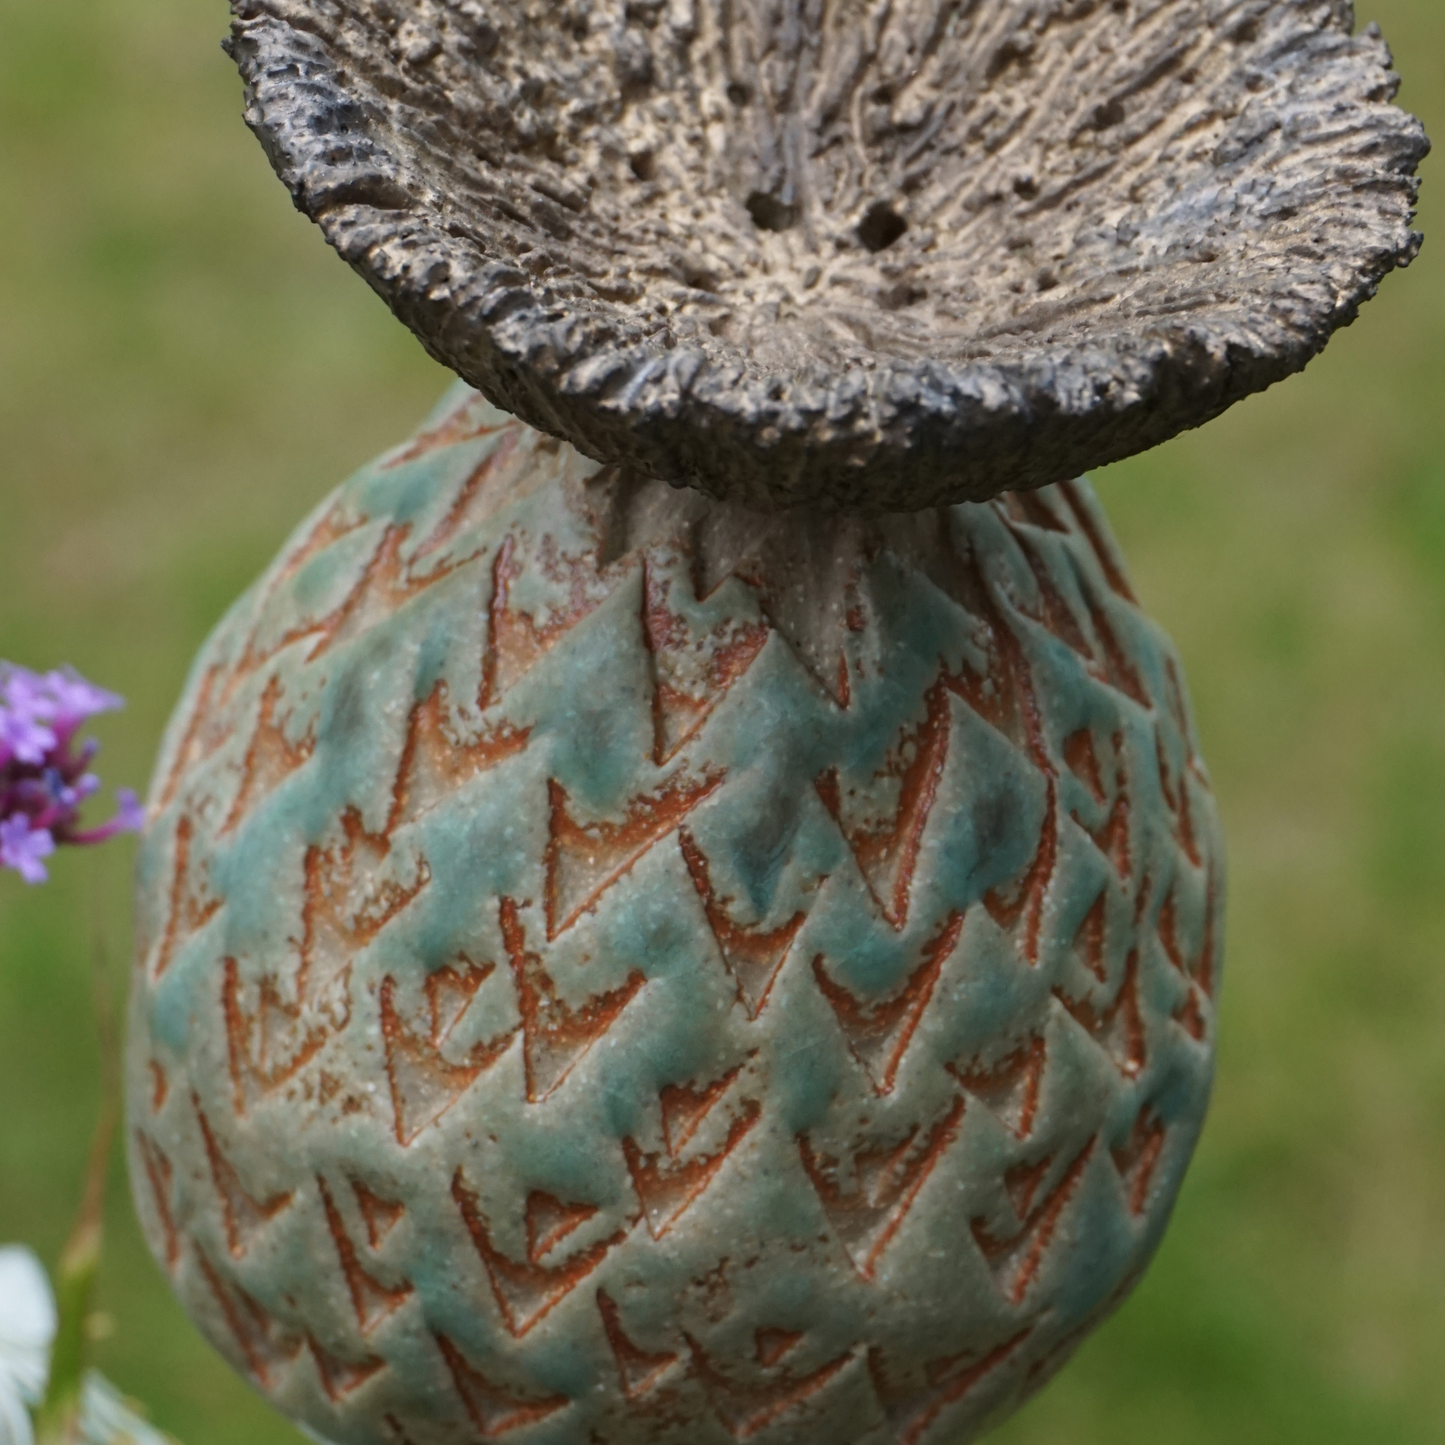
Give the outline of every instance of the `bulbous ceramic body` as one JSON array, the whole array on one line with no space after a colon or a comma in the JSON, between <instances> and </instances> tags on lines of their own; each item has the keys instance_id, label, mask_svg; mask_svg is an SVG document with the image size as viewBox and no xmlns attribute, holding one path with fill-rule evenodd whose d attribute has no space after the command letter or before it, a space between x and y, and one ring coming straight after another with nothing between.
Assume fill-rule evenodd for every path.
<instances>
[{"instance_id":1,"label":"bulbous ceramic body","mask_svg":"<svg viewBox=\"0 0 1445 1445\"><path fill-rule=\"evenodd\" d=\"M142 854L128 1084L133 1181L150 1244L200 1328L286 1412L346 1445L437 1445L503 1438L518 1445L861 1445L962 1441L1035 1388L1136 1280L1159 1237L1206 1110L1223 890L1218 823L1169 643L1136 607L1098 508L1083 483L895 518L760 517L604 470L458 389L419 435L348 482L307 523L206 645L164 747Z\"/></svg>"}]
</instances>

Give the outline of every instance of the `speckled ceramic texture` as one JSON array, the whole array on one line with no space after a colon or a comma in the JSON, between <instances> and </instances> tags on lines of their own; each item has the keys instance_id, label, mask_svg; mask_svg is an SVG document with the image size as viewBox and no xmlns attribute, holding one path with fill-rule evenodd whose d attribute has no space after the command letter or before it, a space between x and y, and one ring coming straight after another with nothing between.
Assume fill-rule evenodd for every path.
<instances>
[{"instance_id":1,"label":"speckled ceramic texture","mask_svg":"<svg viewBox=\"0 0 1445 1445\"><path fill-rule=\"evenodd\" d=\"M176 1291L208 1337L285 1412L344 1445L662 1445L920 1445L965 1440L1037 1387L1137 1279L1159 1238L1206 1111L1223 898L1218 822L1171 646L1134 601L1099 508L1082 482L889 520L758 518L605 470L457 388L414 440L363 470L321 506L204 648L157 768L139 874L139 934L129 1052L131 1170L145 1233Z\"/></svg>"}]
</instances>

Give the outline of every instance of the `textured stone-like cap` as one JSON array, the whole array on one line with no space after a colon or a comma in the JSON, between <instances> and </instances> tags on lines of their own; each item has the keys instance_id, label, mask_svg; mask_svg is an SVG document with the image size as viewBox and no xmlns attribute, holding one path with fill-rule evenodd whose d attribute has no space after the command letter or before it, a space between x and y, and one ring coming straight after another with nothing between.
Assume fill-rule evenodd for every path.
<instances>
[{"instance_id":1,"label":"textured stone-like cap","mask_svg":"<svg viewBox=\"0 0 1445 1445\"><path fill-rule=\"evenodd\" d=\"M908 509L1050 483L1154 445L1303 366L1392 269L1415 256L1413 173L1428 147L1420 124L1390 103L1397 84L1377 30L1355 35L1343 0L341 0L237 0L232 49L247 83L247 118L297 202L435 356L508 410L594 456L751 505Z\"/></svg>"}]
</instances>

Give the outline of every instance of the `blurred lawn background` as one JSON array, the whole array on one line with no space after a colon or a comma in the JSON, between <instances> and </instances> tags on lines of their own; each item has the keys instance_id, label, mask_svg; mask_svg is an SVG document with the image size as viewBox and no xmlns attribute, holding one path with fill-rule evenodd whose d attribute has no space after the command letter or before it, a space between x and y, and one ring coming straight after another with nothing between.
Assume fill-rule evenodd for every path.
<instances>
[{"instance_id":1,"label":"blurred lawn background","mask_svg":"<svg viewBox=\"0 0 1445 1445\"><path fill-rule=\"evenodd\" d=\"M1217 1093L1208 1129L1158 1260L1136 1295L1051 1387L995 1438L1010 1445L1445 1442L1445 264L1440 188L1427 162L1422 228L1438 234L1308 371L1207 428L1096 477L1146 601L1181 647L1231 846L1231 898ZM40 668L65 660L131 699L127 712L102 724L106 781L141 785L190 658L219 615L322 493L417 422L448 380L291 206L240 119L239 81L217 46L227 20L220 0L0 0L0 610L0 655ZM127 845L58 860L45 890L0 875L0 1241L28 1240L52 1263L70 1224L99 1090L90 960L100 938L119 978L128 948ZM117 1168L100 1304L117 1322L99 1363L186 1445L278 1445L299 1440L193 1333L146 1254ZM1361 19L1381 22L1406 79L1401 99L1445 140L1445 7L1440 0L1360 0Z\"/></svg>"}]
</instances>

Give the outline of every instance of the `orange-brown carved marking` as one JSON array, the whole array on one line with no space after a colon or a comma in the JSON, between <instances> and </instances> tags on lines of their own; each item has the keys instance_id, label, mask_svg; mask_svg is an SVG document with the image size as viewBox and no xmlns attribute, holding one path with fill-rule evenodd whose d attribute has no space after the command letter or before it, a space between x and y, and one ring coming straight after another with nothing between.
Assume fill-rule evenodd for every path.
<instances>
[{"instance_id":1,"label":"orange-brown carved marking","mask_svg":"<svg viewBox=\"0 0 1445 1445\"><path fill-rule=\"evenodd\" d=\"M439 1047L445 1042L470 1005L481 986L496 969L491 962L479 966L463 955L464 970L448 965L429 973L424 984L430 1018L430 1037L433 1044Z\"/></svg>"},{"instance_id":2,"label":"orange-brown carved marking","mask_svg":"<svg viewBox=\"0 0 1445 1445\"><path fill-rule=\"evenodd\" d=\"M1032 525L1056 532L1067 534L1070 530L1067 524L1059 518L1046 496L1034 491L1005 493L1000 499L1014 520L1021 523Z\"/></svg>"},{"instance_id":3,"label":"orange-brown carved marking","mask_svg":"<svg viewBox=\"0 0 1445 1445\"><path fill-rule=\"evenodd\" d=\"M319 1379L326 1394L333 1403L339 1403L353 1393L385 1367L385 1361L375 1356L369 1356L358 1362L344 1362L320 1346L314 1337L308 1332L306 1340L316 1365Z\"/></svg>"},{"instance_id":4,"label":"orange-brown carved marking","mask_svg":"<svg viewBox=\"0 0 1445 1445\"><path fill-rule=\"evenodd\" d=\"M1038 1274L1061 1217L1082 1177L1096 1143L1096 1139L1090 1141L1070 1165L1054 1189L1024 1220L1021 1229L1011 1237L999 1239L989 1231L983 1218L975 1218L971 1223L972 1232L984 1257L997 1276L1011 1276L1004 1284L1004 1292L1012 1304L1019 1305Z\"/></svg>"},{"instance_id":5,"label":"orange-brown carved marking","mask_svg":"<svg viewBox=\"0 0 1445 1445\"><path fill-rule=\"evenodd\" d=\"M482 980L493 970L488 965L460 1005L439 1013L437 997L431 991L431 1038L423 1038L407 1027L395 1005L395 979L387 975L380 988L380 1015L397 1141L406 1147L454 1105L475 1079L501 1056L512 1038L512 1033L473 1046L460 1062L454 1063L442 1056L442 1047Z\"/></svg>"},{"instance_id":6,"label":"orange-brown carved marking","mask_svg":"<svg viewBox=\"0 0 1445 1445\"><path fill-rule=\"evenodd\" d=\"M331 507L297 548L287 556L265 586L263 594L251 611L259 628L273 599L310 561L343 537L365 525L367 518L358 514L346 514L344 504L338 502ZM241 656L231 668L218 702L219 711L228 708L241 685L286 648L303 639L326 631L340 614L334 612L326 617L293 625L275 642L261 650L257 649L256 630L248 638Z\"/></svg>"},{"instance_id":7,"label":"orange-brown carved marking","mask_svg":"<svg viewBox=\"0 0 1445 1445\"><path fill-rule=\"evenodd\" d=\"M228 956L223 964L222 1003L228 1043L228 1056L236 1113L243 1116L253 1100L284 1085L314 1058L326 1042L329 1030L319 1016L311 1015L304 1003L284 1000L272 976L263 976L258 985L258 1002L254 1013L247 1014L241 1003L241 985L237 960Z\"/></svg>"},{"instance_id":8,"label":"orange-brown carved marking","mask_svg":"<svg viewBox=\"0 0 1445 1445\"><path fill-rule=\"evenodd\" d=\"M272 792L289 776L305 764L314 753L315 735L310 733L294 744L287 740L284 725L277 721L276 712L281 696L281 679L273 676L269 681L261 699L258 719L244 760L242 782L221 832L229 832L248 814L258 799Z\"/></svg>"},{"instance_id":9,"label":"orange-brown carved marking","mask_svg":"<svg viewBox=\"0 0 1445 1445\"><path fill-rule=\"evenodd\" d=\"M188 719L184 733L176 751L174 762L156 806L156 814L164 812L174 800L186 773L204 758L206 751L202 744L201 734L211 715L211 703L216 684L224 670L221 664L213 664L204 672L199 686L196 700Z\"/></svg>"},{"instance_id":10,"label":"orange-brown carved marking","mask_svg":"<svg viewBox=\"0 0 1445 1445\"><path fill-rule=\"evenodd\" d=\"M1162 735L1156 731L1155 735L1157 764L1161 791L1165 802L1170 811L1177 814L1179 803L1170 779L1170 773Z\"/></svg>"},{"instance_id":11,"label":"orange-brown carved marking","mask_svg":"<svg viewBox=\"0 0 1445 1445\"><path fill-rule=\"evenodd\" d=\"M803 1332L791 1331L776 1327L759 1328L755 1334L756 1358L763 1367L770 1368L776 1364L803 1340L804 1336Z\"/></svg>"},{"instance_id":12,"label":"orange-brown carved marking","mask_svg":"<svg viewBox=\"0 0 1445 1445\"><path fill-rule=\"evenodd\" d=\"M254 1098L280 1087L296 1075L321 1049L331 1032L345 1028L350 1018L349 979L352 959L429 884L430 874L425 862L418 864L414 882L376 881L377 872L391 850L386 835L367 833L359 811L349 807L342 818L343 839L335 845L309 847L303 862L304 887L300 959L290 1000L271 974L259 980L256 1010L249 1015L242 1006L239 973L234 960L226 960L223 999L237 1112L244 1114Z\"/></svg>"},{"instance_id":13,"label":"orange-brown carved marking","mask_svg":"<svg viewBox=\"0 0 1445 1445\"><path fill-rule=\"evenodd\" d=\"M1031 1132L1036 1116L1046 1061L1045 1041L1041 1036L1032 1036L1028 1042L992 1065L987 1067L977 1060L966 1066L945 1065L966 1090L977 1098L1006 1124L1017 1137L1024 1138Z\"/></svg>"},{"instance_id":14,"label":"orange-brown carved marking","mask_svg":"<svg viewBox=\"0 0 1445 1445\"><path fill-rule=\"evenodd\" d=\"M1128 796L1122 790L1116 797L1109 816L1104 825L1090 836L1098 848L1110 861L1119 877L1127 884L1130 878L1131 869L1129 816L1130 808Z\"/></svg>"},{"instance_id":15,"label":"orange-brown carved marking","mask_svg":"<svg viewBox=\"0 0 1445 1445\"><path fill-rule=\"evenodd\" d=\"M679 829L679 840L682 853L695 887L703 903L707 918L725 964L734 981L738 998L750 1019L756 1019L766 1004L773 985L806 915L800 910L777 928L764 930L755 925L740 925L732 919L728 910L731 898L718 898L711 882L708 860L687 829Z\"/></svg>"},{"instance_id":16,"label":"orange-brown carved marking","mask_svg":"<svg viewBox=\"0 0 1445 1445\"><path fill-rule=\"evenodd\" d=\"M293 1202L294 1191L282 1192L260 1202L243 1186L235 1169L223 1154L197 1097L193 1095L193 1103L202 1133L214 1184L221 1203L229 1250L233 1257L242 1258L256 1234Z\"/></svg>"},{"instance_id":17,"label":"orange-brown carved marking","mask_svg":"<svg viewBox=\"0 0 1445 1445\"><path fill-rule=\"evenodd\" d=\"M1203 1041L1207 1031L1207 1025L1195 990L1191 990L1183 1005L1172 1014L1173 1019L1181 1025L1189 1035L1197 1041Z\"/></svg>"},{"instance_id":18,"label":"orange-brown carved marking","mask_svg":"<svg viewBox=\"0 0 1445 1445\"><path fill-rule=\"evenodd\" d=\"M313 661L334 647L360 634L389 617L409 601L444 579L470 559L459 559L448 562L421 576L413 575L410 564L402 559L401 552L411 532L410 522L388 525L375 551L352 590L333 613L305 631L320 634L308 655L308 661Z\"/></svg>"},{"instance_id":19,"label":"orange-brown carved marking","mask_svg":"<svg viewBox=\"0 0 1445 1445\"><path fill-rule=\"evenodd\" d=\"M1032 1164L1021 1162L1010 1167L1003 1176L1003 1183L1017 1217L1021 1220L1027 1219L1036 1192L1049 1172L1055 1157L1051 1154Z\"/></svg>"},{"instance_id":20,"label":"orange-brown carved marking","mask_svg":"<svg viewBox=\"0 0 1445 1445\"><path fill-rule=\"evenodd\" d=\"M917 1445L945 1409L961 1399L1007 1359L1032 1332L1031 1325L979 1357L974 1351L930 1361L925 1370L927 1387L915 1389L896 1386L889 1380L881 1349L875 1346L869 1352L869 1371L878 1398L897 1435L898 1445Z\"/></svg>"},{"instance_id":21,"label":"orange-brown carved marking","mask_svg":"<svg viewBox=\"0 0 1445 1445\"><path fill-rule=\"evenodd\" d=\"M761 1106L756 1100L744 1099L719 1150L684 1161L682 1153L712 1109L717 1105L741 1071L741 1064L703 1089L674 1085L665 1086L659 1097L665 1150L659 1153L645 1153L631 1136L622 1141L624 1155L649 1231L655 1239L663 1237L692 1203L706 1190L715 1176L761 1117Z\"/></svg>"},{"instance_id":22,"label":"orange-brown carved marking","mask_svg":"<svg viewBox=\"0 0 1445 1445\"><path fill-rule=\"evenodd\" d=\"M1187 773L1182 772L1179 781L1178 836L1181 847L1191 862L1197 867L1202 866L1202 860L1193 826Z\"/></svg>"},{"instance_id":23,"label":"orange-brown carved marking","mask_svg":"<svg viewBox=\"0 0 1445 1445\"><path fill-rule=\"evenodd\" d=\"M1091 730L1085 726L1071 734L1065 741L1063 751L1065 761L1070 770L1084 782L1098 801L1103 802L1106 796L1100 765Z\"/></svg>"},{"instance_id":24,"label":"orange-brown carved marking","mask_svg":"<svg viewBox=\"0 0 1445 1445\"><path fill-rule=\"evenodd\" d=\"M1058 828L1054 779L1048 778L1046 806L1037 849L1025 875L1011 896L996 888L989 891L984 898L985 907L1001 928L1011 929L1023 919L1022 951L1027 962L1034 967L1038 962L1044 903L1053 875L1057 858Z\"/></svg>"},{"instance_id":25,"label":"orange-brown carved marking","mask_svg":"<svg viewBox=\"0 0 1445 1445\"><path fill-rule=\"evenodd\" d=\"M475 466L457 493L446 514L417 550L415 556L419 559L443 548L468 524L480 522L495 509L495 503L474 509L493 473L506 464L517 450L522 430L514 425L499 441L490 453ZM478 435L497 428L486 428Z\"/></svg>"},{"instance_id":26,"label":"orange-brown carved marking","mask_svg":"<svg viewBox=\"0 0 1445 1445\"><path fill-rule=\"evenodd\" d=\"M795 1376L783 1370L777 1379L755 1380L741 1383L724 1376L714 1365L697 1340L689 1334L683 1334L692 1355L694 1371L703 1386L714 1414L731 1435L738 1440L749 1439L783 1416L803 1406L828 1384L856 1355L852 1349L803 1376Z\"/></svg>"},{"instance_id":27,"label":"orange-brown carved marking","mask_svg":"<svg viewBox=\"0 0 1445 1445\"><path fill-rule=\"evenodd\" d=\"M278 589L297 575L304 566L338 541L366 524L366 517L359 513L347 513L345 502L337 501L330 506L312 530L296 549L286 556L267 590L267 600L275 595Z\"/></svg>"},{"instance_id":28,"label":"orange-brown carved marking","mask_svg":"<svg viewBox=\"0 0 1445 1445\"><path fill-rule=\"evenodd\" d=\"M375 874L390 852L387 835L367 833L360 811L350 806L342 816L343 842L329 847L311 846L304 859L305 892L301 969L298 976L298 994L307 994L316 965L339 972L421 893L431 879L426 863L419 863L415 881L405 884L392 879L377 883Z\"/></svg>"},{"instance_id":29,"label":"orange-brown carved marking","mask_svg":"<svg viewBox=\"0 0 1445 1445\"><path fill-rule=\"evenodd\" d=\"M1138 954L1135 950L1126 959L1124 978L1112 1003L1100 1011L1091 1001L1072 999L1059 988L1054 989L1055 996L1077 1022L1089 1032L1126 1078L1135 1078L1142 1072L1145 1062L1145 1044L1144 1027L1137 996Z\"/></svg>"},{"instance_id":30,"label":"orange-brown carved marking","mask_svg":"<svg viewBox=\"0 0 1445 1445\"><path fill-rule=\"evenodd\" d=\"M651 659L653 675L654 760L659 766L669 761L700 728L734 682L746 672L766 642L770 631L764 622L745 625L734 622L721 624L709 634L694 639L684 618L668 609L667 598L673 581L644 556L642 634Z\"/></svg>"},{"instance_id":31,"label":"orange-brown carved marking","mask_svg":"<svg viewBox=\"0 0 1445 1445\"><path fill-rule=\"evenodd\" d=\"M836 697L841 707L845 709L851 705L851 684L848 660L846 652L840 650L839 655L836 688Z\"/></svg>"},{"instance_id":32,"label":"orange-brown carved marking","mask_svg":"<svg viewBox=\"0 0 1445 1445\"><path fill-rule=\"evenodd\" d=\"M1166 657L1165 662L1167 705L1185 747L1186 761L1200 783L1208 791L1208 782L1199 766L1192 733L1184 703L1184 692L1180 675L1173 659Z\"/></svg>"},{"instance_id":33,"label":"orange-brown carved marking","mask_svg":"<svg viewBox=\"0 0 1445 1445\"><path fill-rule=\"evenodd\" d=\"M283 1368L294 1361L301 1348L301 1338L284 1331L270 1314L238 1285L225 1279L203 1250L197 1247L195 1251L197 1261L251 1375L264 1390L274 1387Z\"/></svg>"},{"instance_id":34,"label":"orange-brown carved marking","mask_svg":"<svg viewBox=\"0 0 1445 1445\"><path fill-rule=\"evenodd\" d=\"M525 748L532 730L504 724L465 743L450 734L445 721L445 685L439 682L426 699L413 706L393 793L393 803L385 831L388 835L396 828L419 817L460 788Z\"/></svg>"},{"instance_id":35,"label":"orange-brown carved marking","mask_svg":"<svg viewBox=\"0 0 1445 1445\"><path fill-rule=\"evenodd\" d=\"M436 1339L467 1413L483 1440L491 1440L549 1417L571 1403L566 1396L525 1396L495 1385L468 1362L457 1347L445 1335L437 1334Z\"/></svg>"},{"instance_id":36,"label":"orange-brown carved marking","mask_svg":"<svg viewBox=\"0 0 1445 1445\"><path fill-rule=\"evenodd\" d=\"M358 1181L352 1181L352 1188L367 1231L368 1241L373 1250L378 1250L391 1231L405 1215L405 1207L403 1203L384 1199Z\"/></svg>"},{"instance_id":37,"label":"orange-brown carved marking","mask_svg":"<svg viewBox=\"0 0 1445 1445\"><path fill-rule=\"evenodd\" d=\"M669 1153L675 1158L697 1132L709 1114L741 1073L743 1065L739 1064L712 1083L701 1088L671 1084L661 1090L659 1098L664 1142Z\"/></svg>"},{"instance_id":38,"label":"orange-brown carved marking","mask_svg":"<svg viewBox=\"0 0 1445 1445\"><path fill-rule=\"evenodd\" d=\"M1078 491L1077 483L1070 481L1060 484L1059 491L1068 504L1087 540L1111 589L1124 600L1137 607L1138 604L1113 548L1107 543L1090 509Z\"/></svg>"},{"instance_id":39,"label":"orange-brown carved marking","mask_svg":"<svg viewBox=\"0 0 1445 1445\"><path fill-rule=\"evenodd\" d=\"M1037 553L1035 548L1026 537L1020 536L1015 530L1015 536L1035 578L1042 610L1033 618L1084 660L1093 672L1096 657L1073 611L1056 586L1050 567Z\"/></svg>"},{"instance_id":40,"label":"orange-brown carved marking","mask_svg":"<svg viewBox=\"0 0 1445 1445\"><path fill-rule=\"evenodd\" d=\"M1046 743L1043 720L1033 684L1031 668L1020 642L1005 619L1002 610L974 555L969 554L962 574L973 595L973 606L984 622L987 641L987 665L982 674L967 666L961 675L944 677L945 685L982 718L1029 754L1037 766L1048 775L1056 771Z\"/></svg>"},{"instance_id":41,"label":"orange-brown carved marking","mask_svg":"<svg viewBox=\"0 0 1445 1445\"><path fill-rule=\"evenodd\" d=\"M838 1160L816 1155L806 1135L797 1136L803 1167L850 1258L863 1278L872 1279L880 1256L896 1234L937 1163L957 1136L964 1115L964 1099L958 1096L946 1116L936 1123L920 1146L915 1145L920 1126L915 1126L897 1146L871 1148L856 1152L853 1157L854 1188L847 1193L839 1180Z\"/></svg>"},{"instance_id":42,"label":"orange-brown carved marking","mask_svg":"<svg viewBox=\"0 0 1445 1445\"><path fill-rule=\"evenodd\" d=\"M535 565L570 584L566 607L552 609L554 616L544 625L538 625L533 615L513 609L510 602L511 588L525 570L513 535L507 535L493 558L488 640L482 663L482 688L479 703L485 709L498 699L568 632L589 615L603 598L588 588L589 574L596 579L595 559L544 555Z\"/></svg>"},{"instance_id":43,"label":"orange-brown carved marking","mask_svg":"<svg viewBox=\"0 0 1445 1445\"><path fill-rule=\"evenodd\" d=\"M632 800L621 823L577 824L568 812L568 795L556 780L549 780L550 834L546 852L547 882L546 908L548 940L554 939L593 906L604 892L626 874L656 842L676 830L685 818L723 782L721 772L708 772L697 778L679 773L652 793Z\"/></svg>"},{"instance_id":44,"label":"orange-brown carved marking","mask_svg":"<svg viewBox=\"0 0 1445 1445\"><path fill-rule=\"evenodd\" d=\"M158 1113L165 1105L169 1092L168 1080L164 1069L158 1061L151 1059L148 1064L152 1079L151 1100L152 1113Z\"/></svg>"},{"instance_id":45,"label":"orange-brown carved marking","mask_svg":"<svg viewBox=\"0 0 1445 1445\"><path fill-rule=\"evenodd\" d=\"M1093 630L1099 641L1104 657L1102 680L1124 693L1141 706L1147 708L1151 706L1151 702L1133 665L1118 640L1101 602L1091 594L1087 596ZM1087 582L1081 580L1088 595Z\"/></svg>"},{"instance_id":46,"label":"orange-brown carved marking","mask_svg":"<svg viewBox=\"0 0 1445 1445\"><path fill-rule=\"evenodd\" d=\"M663 1377L680 1358L676 1352L649 1353L634 1343L624 1331L618 1306L604 1291L598 1290L597 1301L607 1338L617 1363L620 1380L625 1396L631 1401L639 1400L653 1391Z\"/></svg>"},{"instance_id":47,"label":"orange-brown carved marking","mask_svg":"<svg viewBox=\"0 0 1445 1445\"><path fill-rule=\"evenodd\" d=\"M401 452L383 463L388 470L418 459L436 449L449 447L486 436L515 423L509 418L491 424L478 419L477 413L487 405L480 396L468 396L457 409L450 413L435 426L414 436Z\"/></svg>"},{"instance_id":48,"label":"orange-brown carved marking","mask_svg":"<svg viewBox=\"0 0 1445 1445\"><path fill-rule=\"evenodd\" d=\"M1211 869L1206 892L1204 929L1199 957L1195 969L1195 978L1206 997L1213 999L1215 986L1216 958L1216 937L1217 881Z\"/></svg>"},{"instance_id":49,"label":"orange-brown carved marking","mask_svg":"<svg viewBox=\"0 0 1445 1445\"><path fill-rule=\"evenodd\" d=\"M221 908L221 902L216 899L205 899L192 883L190 859L194 836L194 824L189 815L182 815L176 824L172 880L169 892L169 914L159 953L153 971L153 979L158 980L167 970L182 944L205 926Z\"/></svg>"},{"instance_id":50,"label":"orange-brown carved marking","mask_svg":"<svg viewBox=\"0 0 1445 1445\"><path fill-rule=\"evenodd\" d=\"M814 782L819 795L841 830L868 887L888 922L896 929L902 929L907 920L913 882L923 835L936 798L946 761L950 729L949 705L946 688L938 683L926 694L926 718L914 728L905 732L879 777L898 780L898 802L892 818L873 826L853 826L844 819L844 801L836 768L826 771Z\"/></svg>"},{"instance_id":51,"label":"orange-brown carved marking","mask_svg":"<svg viewBox=\"0 0 1445 1445\"><path fill-rule=\"evenodd\" d=\"M1081 961L1100 982L1107 982L1107 970L1105 957L1107 893L1101 892L1084 917L1074 938L1074 949Z\"/></svg>"},{"instance_id":52,"label":"orange-brown carved marking","mask_svg":"<svg viewBox=\"0 0 1445 1445\"><path fill-rule=\"evenodd\" d=\"M317 647L324 645L327 636L342 618L346 604L344 598L341 606L321 618L294 624L269 646L258 649L256 631L249 637L241 656L232 667L218 701L218 709L227 709L244 682L290 646L307 638L318 637ZM264 594L252 611L260 626L271 602L285 585L311 560L343 537L365 525L367 518L359 515L343 517L340 503L330 509L300 546L285 561L266 586Z\"/></svg>"},{"instance_id":53,"label":"orange-brown carved marking","mask_svg":"<svg viewBox=\"0 0 1445 1445\"><path fill-rule=\"evenodd\" d=\"M1165 1142L1166 1126L1146 1104L1140 1110L1128 1139L1123 1146L1111 1150L1111 1158L1126 1187L1130 1212L1136 1215L1142 1214L1146 1206L1152 1178Z\"/></svg>"},{"instance_id":54,"label":"orange-brown carved marking","mask_svg":"<svg viewBox=\"0 0 1445 1445\"><path fill-rule=\"evenodd\" d=\"M899 1068L930 1001L945 961L954 951L964 923L964 914L955 909L947 918L938 934L923 948L923 957L901 990L892 997L865 1003L834 980L825 972L821 953L813 961L813 970L818 986L832 1007L853 1056L868 1075L876 1094L891 1094Z\"/></svg>"},{"instance_id":55,"label":"orange-brown carved marking","mask_svg":"<svg viewBox=\"0 0 1445 1445\"><path fill-rule=\"evenodd\" d=\"M403 1426L397 1416L388 1412L383 1418L384 1422L395 1437L396 1445L414 1445L413 1441L407 1435Z\"/></svg>"},{"instance_id":56,"label":"orange-brown carved marking","mask_svg":"<svg viewBox=\"0 0 1445 1445\"><path fill-rule=\"evenodd\" d=\"M534 1190L529 1193L525 1208L525 1222L528 1244L528 1255L533 1264L540 1264L551 1251L578 1228L598 1213L596 1205L565 1203L546 1191Z\"/></svg>"},{"instance_id":57,"label":"orange-brown carved marking","mask_svg":"<svg viewBox=\"0 0 1445 1445\"><path fill-rule=\"evenodd\" d=\"M550 1267L531 1259L521 1264L505 1256L494 1245L488 1225L480 1210L478 1195L468 1188L463 1171L459 1168L452 1179L452 1194L487 1273L507 1330L519 1339L529 1332L543 1317L584 1282L629 1232L626 1227Z\"/></svg>"},{"instance_id":58,"label":"orange-brown carved marking","mask_svg":"<svg viewBox=\"0 0 1445 1445\"><path fill-rule=\"evenodd\" d=\"M180 1240L170 1205L170 1190L173 1179L173 1167L168 1157L152 1140L141 1131L137 1130L134 1137L151 1191L157 1216L165 1242L165 1262L168 1270L173 1271L180 1258Z\"/></svg>"},{"instance_id":59,"label":"orange-brown carved marking","mask_svg":"<svg viewBox=\"0 0 1445 1445\"><path fill-rule=\"evenodd\" d=\"M1158 918L1158 934L1165 953L1169 960L1182 975L1189 977L1191 971L1187 964L1179 941L1175 903L1175 893L1171 890L1161 906Z\"/></svg>"},{"instance_id":60,"label":"orange-brown carved marking","mask_svg":"<svg viewBox=\"0 0 1445 1445\"><path fill-rule=\"evenodd\" d=\"M527 949L525 930L514 899L502 898L500 906L501 927L516 984L522 1024L528 1101L539 1103L557 1089L595 1043L605 1035L646 982L644 975L635 969L620 988L591 997L583 1006L574 1009L564 1002L537 954Z\"/></svg>"},{"instance_id":61,"label":"orange-brown carved marking","mask_svg":"<svg viewBox=\"0 0 1445 1445\"><path fill-rule=\"evenodd\" d=\"M407 1281L396 1287L385 1286L364 1268L324 1178L318 1176L317 1181L327 1220L351 1298L359 1327L363 1335L369 1334L384 1320L397 1310L413 1294L413 1286Z\"/></svg>"}]
</instances>

